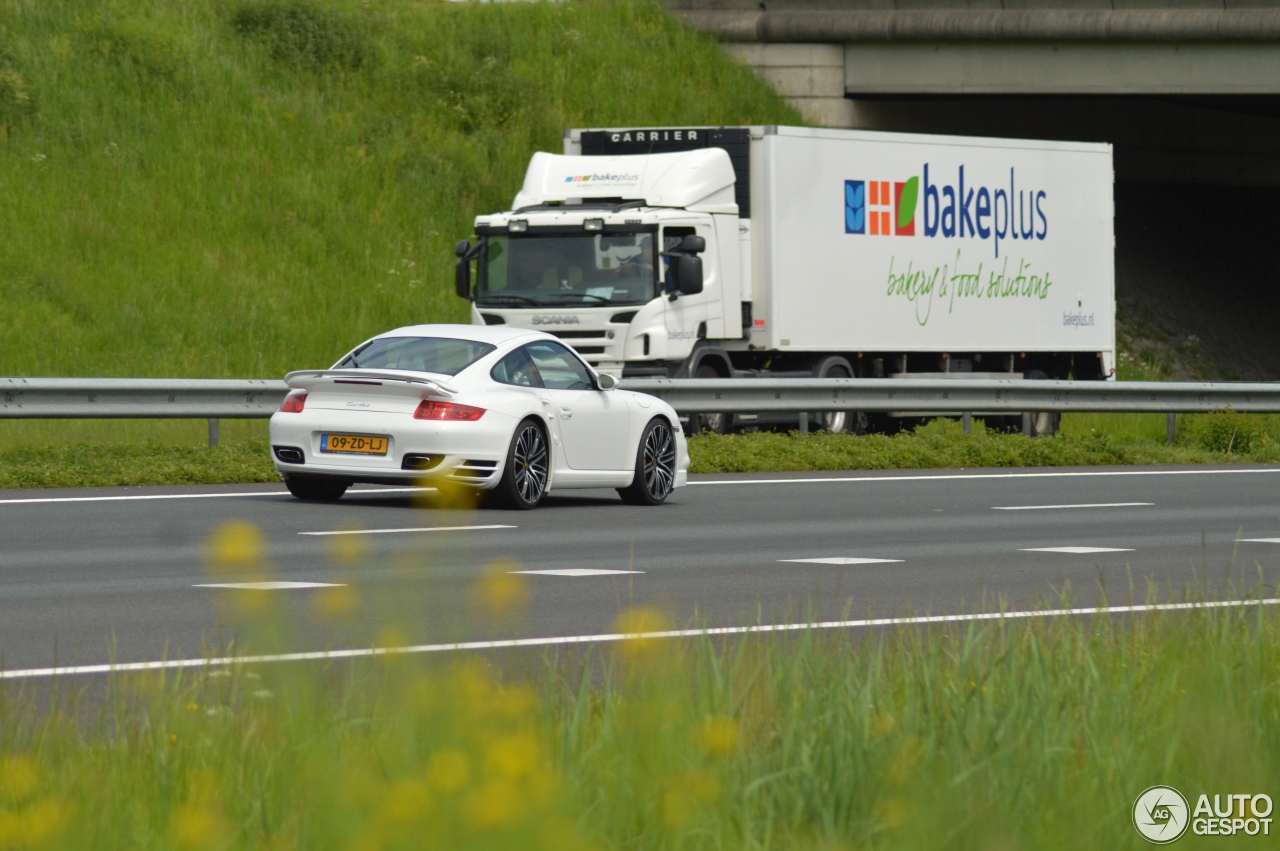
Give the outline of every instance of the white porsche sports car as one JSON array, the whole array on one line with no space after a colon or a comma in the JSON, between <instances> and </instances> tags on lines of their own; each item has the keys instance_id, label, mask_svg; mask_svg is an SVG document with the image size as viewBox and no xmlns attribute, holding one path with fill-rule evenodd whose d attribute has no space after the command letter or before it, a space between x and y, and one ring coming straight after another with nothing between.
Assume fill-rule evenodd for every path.
<instances>
[{"instance_id":1,"label":"white porsche sports car","mask_svg":"<svg viewBox=\"0 0 1280 851\"><path fill-rule=\"evenodd\" d=\"M551 489L613 487L629 504L658 505L687 481L688 447L674 409L656 397L617 389L614 377L596 373L569 348L549 334L499 326L423 325L398 328L362 343L330 369L295 371L285 377L291 391L269 423L274 462L292 495L305 500L336 500L355 482L394 484L449 482L476 489L505 506L533 509Z\"/></svg>"}]
</instances>

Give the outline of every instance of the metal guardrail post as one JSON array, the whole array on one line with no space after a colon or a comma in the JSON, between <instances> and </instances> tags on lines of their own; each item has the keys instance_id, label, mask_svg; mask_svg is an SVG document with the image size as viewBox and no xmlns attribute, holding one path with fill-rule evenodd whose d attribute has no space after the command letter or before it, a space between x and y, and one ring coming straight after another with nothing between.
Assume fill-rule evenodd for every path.
<instances>
[{"instance_id":1,"label":"metal guardrail post","mask_svg":"<svg viewBox=\"0 0 1280 851\"><path fill-rule=\"evenodd\" d=\"M972 413L966 410L962 415L962 421L963 433L967 435L972 434Z\"/></svg>"},{"instance_id":2,"label":"metal guardrail post","mask_svg":"<svg viewBox=\"0 0 1280 851\"><path fill-rule=\"evenodd\" d=\"M1170 446L1176 444L1176 419L1177 415L1174 413L1169 413L1167 416L1167 442Z\"/></svg>"},{"instance_id":3,"label":"metal guardrail post","mask_svg":"<svg viewBox=\"0 0 1280 851\"><path fill-rule=\"evenodd\" d=\"M210 418L208 421L208 444L210 448L218 447L219 442L219 432L220 422L218 418Z\"/></svg>"}]
</instances>

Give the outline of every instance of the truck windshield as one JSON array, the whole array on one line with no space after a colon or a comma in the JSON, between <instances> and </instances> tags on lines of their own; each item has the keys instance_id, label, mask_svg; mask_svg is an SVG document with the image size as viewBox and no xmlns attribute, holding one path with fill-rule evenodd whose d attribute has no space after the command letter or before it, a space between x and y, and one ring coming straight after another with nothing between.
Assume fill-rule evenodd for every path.
<instances>
[{"instance_id":1,"label":"truck windshield","mask_svg":"<svg viewBox=\"0 0 1280 851\"><path fill-rule=\"evenodd\" d=\"M610 234L529 234L515 236L491 236L479 258L476 303L482 306L532 306L647 303L658 295L654 233Z\"/></svg>"}]
</instances>

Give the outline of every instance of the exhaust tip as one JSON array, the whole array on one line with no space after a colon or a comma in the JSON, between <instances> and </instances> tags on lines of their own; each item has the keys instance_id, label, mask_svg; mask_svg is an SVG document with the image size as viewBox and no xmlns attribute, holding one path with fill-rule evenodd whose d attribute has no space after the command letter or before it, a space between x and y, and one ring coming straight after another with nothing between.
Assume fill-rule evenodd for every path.
<instances>
[{"instance_id":1,"label":"exhaust tip","mask_svg":"<svg viewBox=\"0 0 1280 851\"><path fill-rule=\"evenodd\" d=\"M444 460L444 455L436 455L412 453L408 453L403 457L402 464L402 469L409 470L423 471L432 469L440 464Z\"/></svg>"},{"instance_id":2,"label":"exhaust tip","mask_svg":"<svg viewBox=\"0 0 1280 851\"><path fill-rule=\"evenodd\" d=\"M273 446L273 450L275 455L278 460L284 463L295 464L304 464L305 460L304 453L300 448L287 446Z\"/></svg>"}]
</instances>

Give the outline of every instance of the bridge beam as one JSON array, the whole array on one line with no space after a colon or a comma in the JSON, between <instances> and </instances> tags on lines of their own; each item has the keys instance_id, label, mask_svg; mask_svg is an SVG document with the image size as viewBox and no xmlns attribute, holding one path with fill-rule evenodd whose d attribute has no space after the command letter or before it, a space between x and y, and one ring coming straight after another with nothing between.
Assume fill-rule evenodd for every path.
<instances>
[{"instance_id":1,"label":"bridge beam","mask_svg":"<svg viewBox=\"0 0 1280 851\"><path fill-rule=\"evenodd\" d=\"M724 49L769 81L811 123L825 126L936 133L1107 141L1116 145L1117 179L1280 187L1280 24L1280 8L1248 9L1150 9L849 11L673 10L688 23L722 39ZM668 0L696 5L726 0Z\"/></svg>"}]
</instances>

